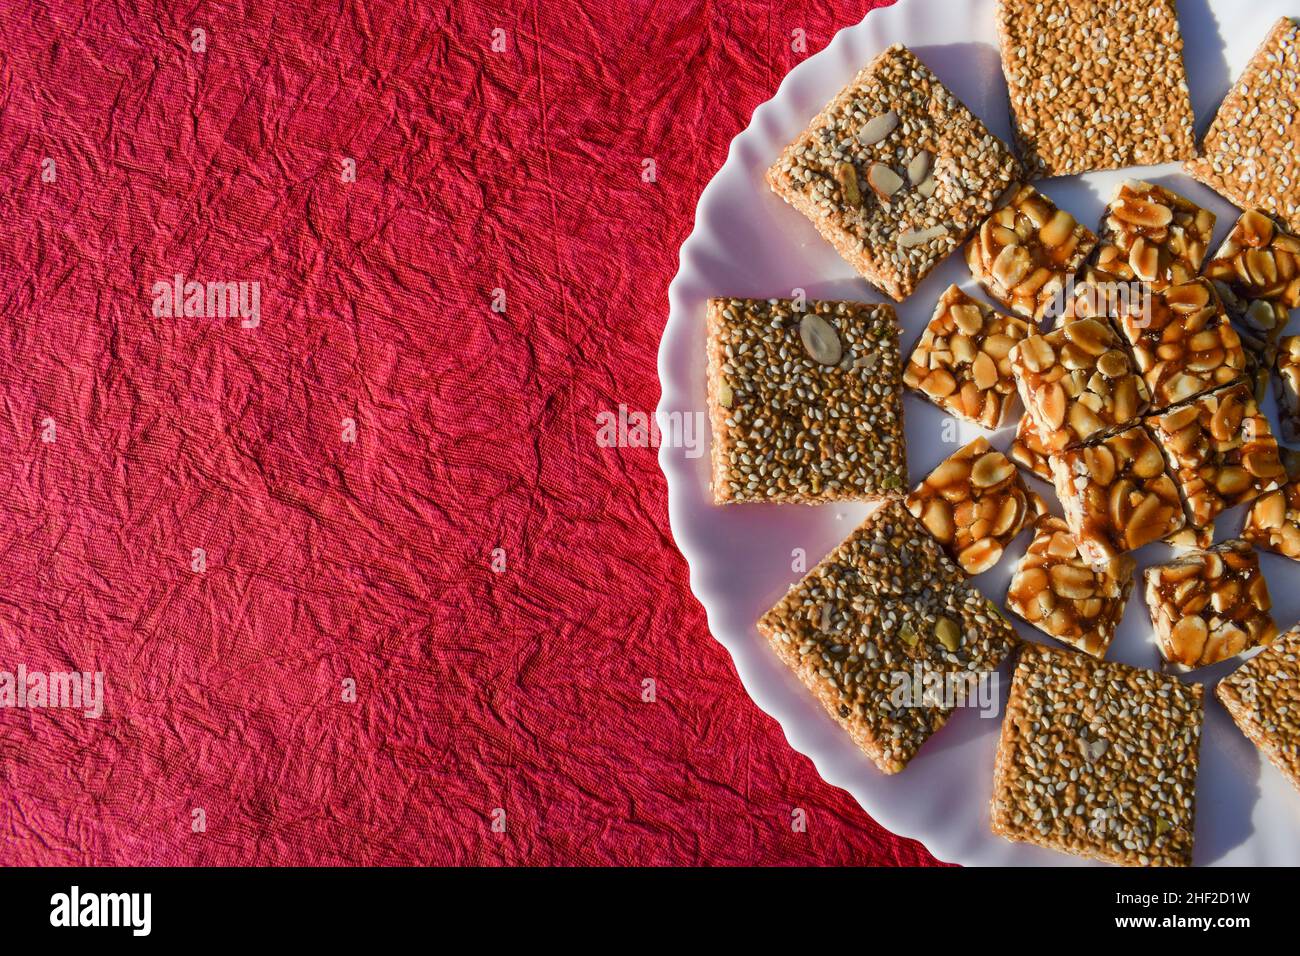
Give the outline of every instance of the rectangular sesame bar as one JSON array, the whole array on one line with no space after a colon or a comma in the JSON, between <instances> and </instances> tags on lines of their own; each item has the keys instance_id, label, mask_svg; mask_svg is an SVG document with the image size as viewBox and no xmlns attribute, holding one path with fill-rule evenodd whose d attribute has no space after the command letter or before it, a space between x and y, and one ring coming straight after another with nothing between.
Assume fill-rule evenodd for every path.
<instances>
[{"instance_id":1,"label":"rectangular sesame bar","mask_svg":"<svg viewBox=\"0 0 1300 956\"><path fill-rule=\"evenodd\" d=\"M1194 840L1195 792L1203 714L1203 687L1183 684L1175 677L1044 645L1024 646L1013 680L996 758L991 813L992 831L1008 839L1120 865L1190 866Z\"/></svg>"},{"instance_id":2,"label":"rectangular sesame bar","mask_svg":"<svg viewBox=\"0 0 1300 956\"><path fill-rule=\"evenodd\" d=\"M1007 82L1013 123L1022 160L1033 177L1048 177L1189 159L1195 154L1194 119L1182 55L1183 46L1174 0L999 0L996 16L1003 71Z\"/></svg>"},{"instance_id":3,"label":"rectangular sesame bar","mask_svg":"<svg viewBox=\"0 0 1300 956\"><path fill-rule=\"evenodd\" d=\"M1149 405L1147 390L1122 342L1108 323L1101 319L1080 319L1048 333L1029 337L1011 350L1010 359L1020 396L1044 446L1053 453L1096 439L1134 423Z\"/></svg>"},{"instance_id":4,"label":"rectangular sesame bar","mask_svg":"<svg viewBox=\"0 0 1300 956\"><path fill-rule=\"evenodd\" d=\"M1040 508L1039 499L1028 490L1015 466L983 437L979 437L942 462L906 499L907 508L930 532L962 569L972 575L983 573L995 565L1005 549Z\"/></svg>"},{"instance_id":5,"label":"rectangular sesame bar","mask_svg":"<svg viewBox=\"0 0 1300 956\"><path fill-rule=\"evenodd\" d=\"M792 299L710 299L707 312L708 400L712 430L712 488L715 502L816 502L853 499L871 500L902 491L907 481L898 326L893 306L833 301L807 301L800 312Z\"/></svg>"},{"instance_id":6,"label":"rectangular sesame bar","mask_svg":"<svg viewBox=\"0 0 1300 956\"><path fill-rule=\"evenodd\" d=\"M1241 381L1144 421L1160 444L1185 501L1190 525L1197 528L1209 527L1220 513L1280 487L1286 476L1268 419L1261 411L1249 385Z\"/></svg>"},{"instance_id":7,"label":"rectangular sesame bar","mask_svg":"<svg viewBox=\"0 0 1300 956\"><path fill-rule=\"evenodd\" d=\"M898 699L899 675L907 678L916 667L961 684L998 667L1016 644L1014 629L962 574L897 498L886 502L758 621L758 628L776 652L883 773L899 773L929 737L945 723L954 708L948 700L927 700L919 707Z\"/></svg>"},{"instance_id":8,"label":"rectangular sesame bar","mask_svg":"<svg viewBox=\"0 0 1300 956\"><path fill-rule=\"evenodd\" d=\"M1266 365L1271 364L1271 353L1289 320L1290 312L1300 306L1300 239L1287 232L1262 211L1248 210L1242 215L1205 269L1205 276L1212 280L1229 313L1241 329L1243 341Z\"/></svg>"},{"instance_id":9,"label":"rectangular sesame bar","mask_svg":"<svg viewBox=\"0 0 1300 956\"><path fill-rule=\"evenodd\" d=\"M1242 538L1260 548L1300 562L1300 480L1293 479L1277 490L1263 495L1255 500L1248 511L1241 534Z\"/></svg>"},{"instance_id":10,"label":"rectangular sesame bar","mask_svg":"<svg viewBox=\"0 0 1300 956\"><path fill-rule=\"evenodd\" d=\"M1056 311L1054 306L1067 283L1079 271L1097 243L1097 236L1032 186L1022 185L1007 203L994 211L981 225L966 247L965 258L971 274L995 301L1019 315L1037 322Z\"/></svg>"},{"instance_id":11,"label":"rectangular sesame bar","mask_svg":"<svg viewBox=\"0 0 1300 956\"><path fill-rule=\"evenodd\" d=\"M1019 176L1019 165L1011 152L906 48L897 44L884 51L854 77L769 169L767 179L774 192L807 217L848 263L867 280L899 302L906 298L935 266L955 250L991 210L999 197Z\"/></svg>"},{"instance_id":12,"label":"rectangular sesame bar","mask_svg":"<svg viewBox=\"0 0 1300 956\"><path fill-rule=\"evenodd\" d=\"M1285 17L1278 20L1220 106L1204 138L1200 155L1185 164L1192 176L1244 209L1259 209L1277 219L1295 233L1300 233L1300 109L1300 23Z\"/></svg>"},{"instance_id":13,"label":"rectangular sesame bar","mask_svg":"<svg viewBox=\"0 0 1300 956\"><path fill-rule=\"evenodd\" d=\"M1000 427L1015 396L1016 388L1008 357L1011 348L1030 334L1030 327L1024 321L998 312L969 296L953 284L943 294L904 371L904 383L950 414L989 429Z\"/></svg>"},{"instance_id":14,"label":"rectangular sesame bar","mask_svg":"<svg viewBox=\"0 0 1300 956\"><path fill-rule=\"evenodd\" d=\"M1156 290L1189 281L1198 275L1212 239L1217 216L1187 199L1161 186L1136 180L1127 180L1117 187L1104 214L1100 229L1100 241L1092 260L1095 276L1108 281L1144 281Z\"/></svg>"},{"instance_id":15,"label":"rectangular sesame bar","mask_svg":"<svg viewBox=\"0 0 1300 956\"><path fill-rule=\"evenodd\" d=\"M1129 556L1121 556L1096 569L1080 557L1076 543L1067 524L1053 515L1045 514L1034 525L1034 537L1013 575L1006 597L1007 609L1044 633L1067 645L1097 657L1104 657L1122 617L1133 585L1136 562Z\"/></svg>"},{"instance_id":16,"label":"rectangular sesame bar","mask_svg":"<svg viewBox=\"0 0 1300 956\"><path fill-rule=\"evenodd\" d=\"M1145 597L1160 652L1167 662L1189 668L1211 665L1272 640L1278 632L1270 614L1271 600L1255 551L1245 540L1232 539L1203 552L1185 553L1169 563L1151 566L1144 571Z\"/></svg>"},{"instance_id":17,"label":"rectangular sesame bar","mask_svg":"<svg viewBox=\"0 0 1300 956\"><path fill-rule=\"evenodd\" d=\"M1139 425L1091 446L1067 450L1051 459L1054 484L1068 524L1078 543L1080 555L1093 566L1101 566L1121 554L1165 538L1182 529L1186 522L1177 486L1167 472L1163 455L1147 431Z\"/></svg>"},{"instance_id":18,"label":"rectangular sesame bar","mask_svg":"<svg viewBox=\"0 0 1300 956\"><path fill-rule=\"evenodd\" d=\"M1295 787L1300 791L1300 627L1294 627L1275 639L1272 644L1217 684L1214 692L1239 728Z\"/></svg>"},{"instance_id":19,"label":"rectangular sesame bar","mask_svg":"<svg viewBox=\"0 0 1300 956\"><path fill-rule=\"evenodd\" d=\"M1049 459L1050 452L1044 444L1031 415L1026 414L1021 417L1014 437L1008 451L1008 457L1014 462L1028 472L1048 482L1052 482L1052 474Z\"/></svg>"},{"instance_id":20,"label":"rectangular sesame bar","mask_svg":"<svg viewBox=\"0 0 1300 956\"><path fill-rule=\"evenodd\" d=\"M1247 362L1240 338L1231 324L1211 283L1202 276L1188 282L1174 285L1148 295L1123 296L1112 306L1117 323L1129 344L1151 398L1152 410L1159 410L1244 378Z\"/></svg>"},{"instance_id":21,"label":"rectangular sesame bar","mask_svg":"<svg viewBox=\"0 0 1300 956\"><path fill-rule=\"evenodd\" d=\"M1300 336L1287 336L1280 339L1275 365L1277 374L1275 388L1279 417L1279 426L1283 438L1290 442L1300 441Z\"/></svg>"}]
</instances>

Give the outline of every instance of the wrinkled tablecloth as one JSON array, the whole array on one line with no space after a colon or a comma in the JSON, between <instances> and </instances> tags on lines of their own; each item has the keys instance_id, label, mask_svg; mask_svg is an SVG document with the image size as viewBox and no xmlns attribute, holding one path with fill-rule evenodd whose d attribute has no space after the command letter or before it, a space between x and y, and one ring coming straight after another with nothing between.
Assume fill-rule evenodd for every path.
<instances>
[{"instance_id":1,"label":"wrinkled tablecloth","mask_svg":"<svg viewBox=\"0 0 1300 956\"><path fill-rule=\"evenodd\" d=\"M747 697L725 651L711 639L667 526L665 485L653 449L599 447L594 416L620 406L652 412L659 398L655 360L671 281L699 194L757 104L773 95L783 75L877 3L680 2L476 4L8 3L0 20L0 288L6 320L1 340L0 672L103 674L103 715L45 704L0 708L0 864L470 864L929 863L925 849L882 830L845 793L827 786Z\"/></svg>"}]
</instances>

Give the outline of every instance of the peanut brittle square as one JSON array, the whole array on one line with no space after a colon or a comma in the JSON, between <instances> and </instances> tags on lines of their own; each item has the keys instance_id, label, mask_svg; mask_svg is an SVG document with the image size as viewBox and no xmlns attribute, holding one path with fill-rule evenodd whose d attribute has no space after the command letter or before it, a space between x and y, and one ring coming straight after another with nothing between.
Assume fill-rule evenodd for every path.
<instances>
[{"instance_id":1,"label":"peanut brittle square","mask_svg":"<svg viewBox=\"0 0 1300 956\"><path fill-rule=\"evenodd\" d=\"M1275 639L1272 644L1217 684L1215 693L1239 728L1295 787L1300 791L1300 627L1294 627Z\"/></svg>"},{"instance_id":2,"label":"peanut brittle square","mask_svg":"<svg viewBox=\"0 0 1300 956\"><path fill-rule=\"evenodd\" d=\"M1010 359L1020 396L1044 447L1053 453L1094 440L1135 422L1150 404L1146 388L1121 340L1104 320L1081 318L1049 333L1029 337L1011 350Z\"/></svg>"},{"instance_id":3,"label":"peanut brittle square","mask_svg":"<svg viewBox=\"0 0 1300 956\"><path fill-rule=\"evenodd\" d=\"M1016 388L1008 357L1011 348L1030 334L1030 327L1024 321L1000 313L972 298L953 284L944 292L904 371L904 383L923 394L939 407L957 417L991 429L1000 427L1014 399Z\"/></svg>"},{"instance_id":4,"label":"peanut brittle square","mask_svg":"<svg viewBox=\"0 0 1300 956\"><path fill-rule=\"evenodd\" d=\"M1216 663L1273 639L1278 632L1270 614L1271 600L1255 551L1245 540L1231 539L1206 551L1187 553L1166 564L1150 566L1144 573L1145 597L1161 655L1170 662L1190 669Z\"/></svg>"},{"instance_id":5,"label":"peanut brittle square","mask_svg":"<svg viewBox=\"0 0 1300 956\"><path fill-rule=\"evenodd\" d=\"M1258 208L1281 221L1293 232L1300 232L1300 194L1295 187L1300 181L1300 97L1300 23L1285 16L1278 20L1222 103L1203 140L1200 155L1186 163L1187 172L1243 209Z\"/></svg>"},{"instance_id":6,"label":"peanut brittle square","mask_svg":"<svg viewBox=\"0 0 1300 956\"><path fill-rule=\"evenodd\" d=\"M758 621L758 628L777 653L884 774L901 772L927 739L944 724L956 705L952 700L924 697L918 707L899 695L900 677L905 683L918 667L961 689L980 674L996 669L1017 643L1013 628L962 574L897 498L887 501Z\"/></svg>"},{"instance_id":7,"label":"peanut brittle square","mask_svg":"<svg viewBox=\"0 0 1300 956\"><path fill-rule=\"evenodd\" d=\"M1221 512L1280 487L1286 476L1267 417L1263 415L1249 386L1243 382L1207 394L1189 403L1144 420L1164 451L1185 502L1191 527L1207 528Z\"/></svg>"},{"instance_id":8,"label":"peanut brittle square","mask_svg":"<svg viewBox=\"0 0 1300 956\"><path fill-rule=\"evenodd\" d=\"M1195 155L1194 119L1183 60L1183 45L1174 0L998 0L997 23L1003 71L1007 82L1017 143L1031 176L1048 177L1189 159Z\"/></svg>"},{"instance_id":9,"label":"peanut brittle square","mask_svg":"<svg viewBox=\"0 0 1300 956\"><path fill-rule=\"evenodd\" d=\"M1025 645L1013 681L996 758L991 814L993 832L1011 840L1121 865L1190 866L1194 840L1195 790L1203 716L1203 687L1184 684L1174 677L1047 646Z\"/></svg>"},{"instance_id":10,"label":"peanut brittle square","mask_svg":"<svg viewBox=\"0 0 1300 956\"><path fill-rule=\"evenodd\" d=\"M1050 453L1037 430L1031 415L1026 414L1021 417L1014 437L1008 451L1008 458L1030 473L1048 482L1053 481L1049 457Z\"/></svg>"},{"instance_id":11,"label":"peanut brittle square","mask_svg":"<svg viewBox=\"0 0 1300 956\"><path fill-rule=\"evenodd\" d=\"M1104 657L1122 617L1133 585L1136 563L1131 557L1121 556L1096 569L1080 557L1076 543L1067 524L1056 516L1044 515L1035 523L1033 540L1014 573L1006 598L1006 608L1057 641L1098 657Z\"/></svg>"},{"instance_id":12,"label":"peanut brittle square","mask_svg":"<svg viewBox=\"0 0 1300 956\"><path fill-rule=\"evenodd\" d=\"M898 301L905 299L935 266L955 250L992 209L999 196L1019 177L1019 164L1008 148L905 47L895 44L876 57L828 105L767 171L770 188L811 221L824 238L867 280Z\"/></svg>"},{"instance_id":13,"label":"peanut brittle square","mask_svg":"<svg viewBox=\"0 0 1300 956\"><path fill-rule=\"evenodd\" d=\"M1270 364L1271 353L1289 320L1290 312L1300 306L1300 239L1287 232L1263 212L1249 209L1242 215L1213 258L1205 267L1205 274L1214 284L1229 313L1241 328L1243 341L1250 350Z\"/></svg>"},{"instance_id":14,"label":"peanut brittle square","mask_svg":"<svg viewBox=\"0 0 1300 956\"><path fill-rule=\"evenodd\" d=\"M999 451L992 448L986 439L979 437L945 460L906 498L906 507L935 537L954 561L968 574L977 575L992 568L1001 557L1005 549L1040 508L1040 499L1028 490L1015 466Z\"/></svg>"},{"instance_id":15,"label":"peanut brittle square","mask_svg":"<svg viewBox=\"0 0 1300 956\"><path fill-rule=\"evenodd\" d=\"M1212 285L1203 277L1143 296L1121 296L1117 303L1116 320L1130 346L1151 398L1152 408L1158 410L1194 397L1206 391L1237 381L1244 376L1247 363L1239 336L1232 326Z\"/></svg>"},{"instance_id":16,"label":"peanut brittle square","mask_svg":"<svg viewBox=\"0 0 1300 956\"><path fill-rule=\"evenodd\" d=\"M1300 562L1300 480L1291 480L1279 489L1263 495L1255 500L1248 511L1241 535L1245 540L1262 549L1273 552Z\"/></svg>"},{"instance_id":17,"label":"peanut brittle square","mask_svg":"<svg viewBox=\"0 0 1300 956\"><path fill-rule=\"evenodd\" d=\"M1102 566L1119 555L1165 538L1182 529L1186 523L1178 488L1167 472L1162 452L1145 429L1139 425L1090 446L1067 450L1052 458L1053 480L1067 522L1078 543L1080 555L1093 566Z\"/></svg>"},{"instance_id":18,"label":"peanut brittle square","mask_svg":"<svg viewBox=\"0 0 1300 956\"><path fill-rule=\"evenodd\" d=\"M1100 232L1100 242L1092 259L1095 274L1108 281L1144 281L1156 290L1190 281L1198 275L1212 239L1216 218L1213 213L1161 186L1129 179L1117 187L1103 217Z\"/></svg>"},{"instance_id":19,"label":"peanut brittle square","mask_svg":"<svg viewBox=\"0 0 1300 956\"><path fill-rule=\"evenodd\" d=\"M1286 336L1279 340L1275 366L1277 374L1275 385L1280 431L1285 440L1291 442L1300 441L1300 336Z\"/></svg>"},{"instance_id":20,"label":"peanut brittle square","mask_svg":"<svg viewBox=\"0 0 1300 956\"><path fill-rule=\"evenodd\" d=\"M1019 315L1037 322L1056 311L1054 307L1067 283L1081 268L1097 242L1097 236L1031 186L1025 185L1019 188L1010 201L993 212L981 225L966 247L965 258L971 274L994 300Z\"/></svg>"},{"instance_id":21,"label":"peanut brittle square","mask_svg":"<svg viewBox=\"0 0 1300 956\"><path fill-rule=\"evenodd\" d=\"M708 352L708 400L712 430L712 487L715 502L807 502L854 499L874 500L905 488L907 476L902 403L902 375L898 328L893 306L831 301L808 301L800 312L791 299L710 299L707 312Z\"/></svg>"}]
</instances>

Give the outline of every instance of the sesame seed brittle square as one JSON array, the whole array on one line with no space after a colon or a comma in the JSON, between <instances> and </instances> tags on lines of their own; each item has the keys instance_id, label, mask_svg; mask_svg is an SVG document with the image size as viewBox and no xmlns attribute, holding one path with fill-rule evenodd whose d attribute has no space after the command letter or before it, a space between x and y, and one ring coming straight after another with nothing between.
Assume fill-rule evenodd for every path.
<instances>
[{"instance_id":1,"label":"sesame seed brittle square","mask_svg":"<svg viewBox=\"0 0 1300 956\"><path fill-rule=\"evenodd\" d=\"M1029 491L1013 463L981 436L942 462L905 500L908 509L942 545L949 556L968 574L977 575L989 570L1000 560L1005 549L1020 532L1027 521L1033 519L1045 506L1040 497Z\"/></svg>"},{"instance_id":2,"label":"sesame seed brittle square","mask_svg":"<svg viewBox=\"0 0 1300 956\"><path fill-rule=\"evenodd\" d=\"M1186 163L1188 173L1244 209L1259 209L1281 221L1294 233L1300 233L1300 108L1300 22L1285 17L1278 20L1220 106L1204 138L1200 155Z\"/></svg>"},{"instance_id":3,"label":"sesame seed brittle square","mask_svg":"<svg viewBox=\"0 0 1300 956\"><path fill-rule=\"evenodd\" d=\"M800 312L793 299L711 299L707 311L708 401L712 431L712 481L714 502L814 502L838 500L873 500L903 491L907 478L902 401L902 374L898 327L893 306L831 301L807 301Z\"/></svg>"},{"instance_id":4,"label":"sesame seed brittle square","mask_svg":"<svg viewBox=\"0 0 1300 956\"><path fill-rule=\"evenodd\" d=\"M952 700L925 696L918 701L900 692L918 671L936 676L964 692L972 679L997 668L1017 643L1013 628L964 576L897 498L885 503L760 619L757 626L776 652L883 773L901 772L926 740L945 723L955 706Z\"/></svg>"},{"instance_id":5,"label":"sesame seed brittle square","mask_svg":"<svg viewBox=\"0 0 1300 956\"><path fill-rule=\"evenodd\" d=\"M1185 501L1190 525L1205 529L1222 512L1280 487L1286 476L1267 416L1262 413L1250 387L1244 382L1206 394L1191 402L1144 420L1162 448Z\"/></svg>"},{"instance_id":6,"label":"sesame seed brittle square","mask_svg":"<svg viewBox=\"0 0 1300 956\"><path fill-rule=\"evenodd\" d=\"M1103 281L1144 282L1157 292L1171 285L1185 283L1196 277L1208 252L1216 220L1214 213L1161 186L1129 179L1117 187L1103 216L1100 232L1100 243L1092 259L1093 275Z\"/></svg>"},{"instance_id":7,"label":"sesame seed brittle square","mask_svg":"<svg viewBox=\"0 0 1300 956\"><path fill-rule=\"evenodd\" d=\"M1266 581L1260 570L1257 554L1247 541L1234 538L1206 551L1187 553L1166 564L1151 566L1144 571L1145 596L1160 652L1167 662L1186 668L1200 667L1220 662L1273 639L1278 632L1270 614L1271 602Z\"/></svg>"},{"instance_id":8,"label":"sesame seed brittle square","mask_svg":"<svg viewBox=\"0 0 1300 956\"><path fill-rule=\"evenodd\" d=\"M1279 636L1270 645L1215 686L1216 695L1240 729L1288 779L1300 791L1300 625Z\"/></svg>"},{"instance_id":9,"label":"sesame seed brittle square","mask_svg":"<svg viewBox=\"0 0 1300 956\"><path fill-rule=\"evenodd\" d=\"M1019 175L1019 165L1011 151L904 46L891 46L860 71L783 153L766 174L771 189L808 218L827 241L868 281L898 301L905 299L937 264L953 252L995 205L996 200Z\"/></svg>"},{"instance_id":10,"label":"sesame seed brittle square","mask_svg":"<svg viewBox=\"0 0 1300 956\"><path fill-rule=\"evenodd\" d=\"M1194 119L1183 59L1183 46L1174 0L999 0L996 16L1003 71L1007 82L1013 121L1021 156L1032 177L1049 177L1190 159L1195 153Z\"/></svg>"},{"instance_id":11,"label":"sesame seed brittle square","mask_svg":"<svg viewBox=\"0 0 1300 956\"><path fill-rule=\"evenodd\" d=\"M1228 312L1240 327L1244 344L1267 365L1272 348L1276 345L1289 319L1290 312L1300 306L1300 239L1287 232L1268 216L1257 210L1248 210L1242 215L1205 269L1205 276L1212 280Z\"/></svg>"},{"instance_id":12,"label":"sesame seed brittle square","mask_svg":"<svg viewBox=\"0 0 1300 956\"><path fill-rule=\"evenodd\" d=\"M1036 323L1052 314L1063 290L1084 264L1098 241L1097 236L1032 186L1023 185L1010 200L990 215L967 245L965 255L967 265L972 275L995 302Z\"/></svg>"},{"instance_id":13,"label":"sesame seed brittle square","mask_svg":"<svg viewBox=\"0 0 1300 956\"><path fill-rule=\"evenodd\" d=\"M1119 555L1167 537L1185 527L1186 521L1178 489L1167 471L1162 452L1146 430L1139 425L1092 445L1068 450L1051 459L1054 484L1066 520L1077 541L1081 556L1093 566L1103 566Z\"/></svg>"},{"instance_id":14,"label":"sesame seed brittle square","mask_svg":"<svg viewBox=\"0 0 1300 956\"><path fill-rule=\"evenodd\" d=\"M968 295L954 284L944 292L904 371L904 383L922 394L936 405L954 416L991 429L999 429L1015 399L1016 388L1008 357L1012 347L1031 333L1029 325L1022 320L999 313Z\"/></svg>"},{"instance_id":15,"label":"sesame seed brittle square","mask_svg":"<svg viewBox=\"0 0 1300 956\"><path fill-rule=\"evenodd\" d=\"M1169 676L1069 651L1027 644L1022 650L1014 678L997 752L991 815L993 832L1010 840L1121 865L1190 866L1194 836L1195 790L1203 716L1203 689Z\"/></svg>"},{"instance_id":16,"label":"sesame seed brittle square","mask_svg":"<svg viewBox=\"0 0 1300 956\"><path fill-rule=\"evenodd\" d=\"M1150 404L1147 389L1123 343L1108 323L1101 319L1080 318L1048 333L1031 336L1011 350L1010 359L1020 396L1043 444L1052 453L1100 438L1134 423Z\"/></svg>"},{"instance_id":17,"label":"sesame seed brittle square","mask_svg":"<svg viewBox=\"0 0 1300 956\"><path fill-rule=\"evenodd\" d=\"M1104 657L1122 618L1134 581L1135 560L1127 556L1120 556L1101 568L1095 568L1081 558L1068 524L1053 515L1043 515L1035 524L1034 537L1012 578L1006 597L1006 608L1025 621L1058 641L1097 657Z\"/></svg>"}]
</instances>

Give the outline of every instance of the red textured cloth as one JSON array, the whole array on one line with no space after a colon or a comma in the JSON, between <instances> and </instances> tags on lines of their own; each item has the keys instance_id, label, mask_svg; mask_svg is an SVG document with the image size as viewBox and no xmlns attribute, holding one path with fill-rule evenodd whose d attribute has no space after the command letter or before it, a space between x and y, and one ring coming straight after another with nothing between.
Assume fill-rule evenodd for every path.
<instances>
[{"instance_id":1,"label":"red textured cloth","mask_svg":"<svg viewBox=\"0 0 1300 956\"><path fill-rule=\"evenodd\" d=\"M671 278L700 193L736 135L786 72L875 4L692 2L443 7L417 3L139 5L78 0L56 5L5 4L0 35L0 288L6 320L1 342L0 670L104 672L105 715L16 707L0 710L0 864L932 863L924 848L883 831L845 794L824 784L745 694L725 651L712 640L667 527L665 487L653 449L604 449L595 442L597 412L657 405L656 356ZM260 283L260 326L229 317L155 317L153 284L185 280ZM643 159L655 159L657 182L642 181ZM794 809L807 811L806 833L791 828ZM656 701L642 702L644 679L656 681Z\"/></svg>"}]
</instances>

